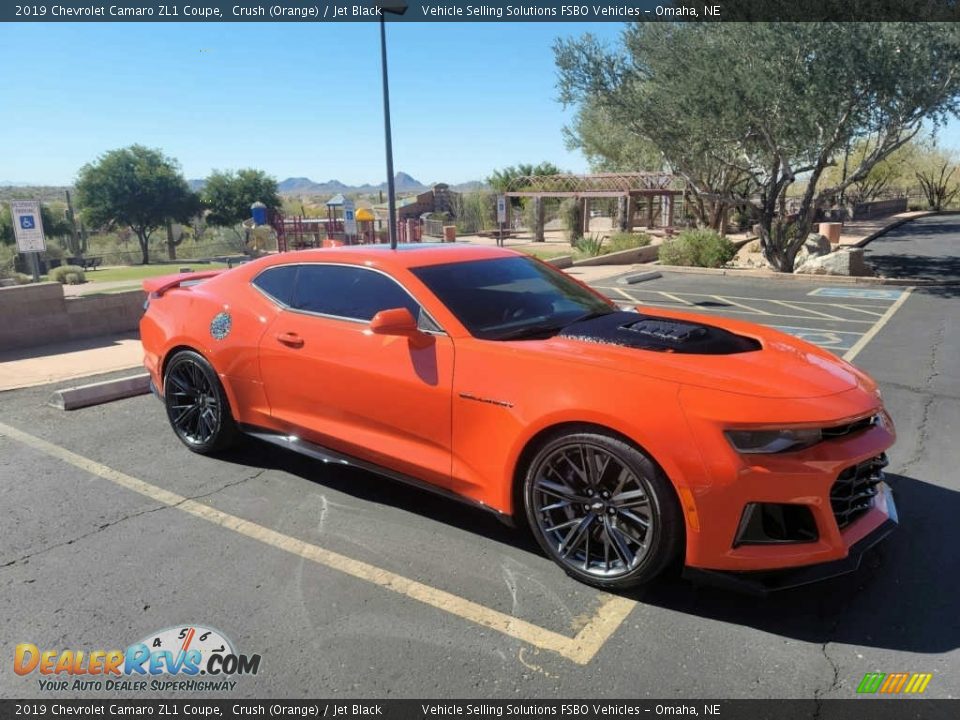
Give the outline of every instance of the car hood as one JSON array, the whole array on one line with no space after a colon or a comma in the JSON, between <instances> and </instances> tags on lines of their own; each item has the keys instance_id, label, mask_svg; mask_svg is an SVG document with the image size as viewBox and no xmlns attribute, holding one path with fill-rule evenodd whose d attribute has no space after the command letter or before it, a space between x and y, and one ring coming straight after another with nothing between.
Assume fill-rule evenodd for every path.
<instances>
[{"instance_id":1,"label":"car hood","mask_svg":"<svg viewBox=\"0 0 960 720\"><path fill-rule=\"evenodd\" d=\"M726 318L640 307L637 312L619 312L575 323L558 335L542 342L541 351L561 353L566 357L681 384L722 390L747 395L783 399L821 397L847 391L858 386L872 392L876 386L866 375L832 353L792 336L767 327Z\"/></svg>"}]
</instances>

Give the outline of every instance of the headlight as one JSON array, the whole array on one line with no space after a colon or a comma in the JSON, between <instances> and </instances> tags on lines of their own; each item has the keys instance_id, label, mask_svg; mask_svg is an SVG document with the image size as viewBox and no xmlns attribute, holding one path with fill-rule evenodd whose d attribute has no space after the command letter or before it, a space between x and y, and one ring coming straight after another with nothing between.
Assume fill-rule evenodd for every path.
<instances>
[{"instance_id":1,"label":"headlight","mask_svg":"<svg viewBox=\"0 0 960 720\"><path fill-rule=\"evenodd\" d=\"M729 430L724 432L731 444L739 453L748 454L772 454L809 447L821 441L822 437L821 429L781 429L779 430Z\"/></svg>"}]
</instances>

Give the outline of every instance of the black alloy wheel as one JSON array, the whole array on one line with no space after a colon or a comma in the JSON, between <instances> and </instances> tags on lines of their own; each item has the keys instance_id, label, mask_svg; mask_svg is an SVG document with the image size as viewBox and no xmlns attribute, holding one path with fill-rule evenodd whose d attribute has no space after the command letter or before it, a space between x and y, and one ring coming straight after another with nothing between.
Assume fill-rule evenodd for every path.
<instances>
[{"instance_id":1,"label":"black alloy wheel","mask_svg":"<svg viewBox=\"0 0 960 720\"><path fill-rule=\"evenodd\" d=\"M593 432L577 432L560 435L545 443L530 463L524 484L524 501L529 525L543 550L570 575L584 582L607 589L631 587L651 580L679 554L683 539L683 519L672 487L661 470L639 449L617 438Z\"/></svg>"},{"instance_id":2,"label":"black alloy wheel","mask_svg":"<svg viewBox=\"0 0 960 720\"><path fill-rule=\"evenodd\" d=\"M168 363L164 378L164 398L168 419L178 438L193 452L208 454L224 450L235 442L239 434L231 414L228 402L217 374L201 355L192 351L179 351Z\"/></svg>"}]
</instances>

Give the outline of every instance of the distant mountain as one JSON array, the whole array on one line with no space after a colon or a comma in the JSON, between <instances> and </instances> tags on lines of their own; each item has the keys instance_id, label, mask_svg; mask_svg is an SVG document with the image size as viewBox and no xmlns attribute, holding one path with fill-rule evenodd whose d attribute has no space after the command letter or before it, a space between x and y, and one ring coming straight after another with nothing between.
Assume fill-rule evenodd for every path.
<instances>
[{"instance_id":1,"label":"distant mountain","mask_svg":"<svg viewBox=\"0 0 960 720\"><path fill-rule=\"evenodd\" d=\"M387 185L386 181L377 185L371 184L356 185L352 186L335 179L324 182L317 182L305 177L288 178L278 183L278 189L281 194L315 195L358 192L363 193L372 193L387 190ZM397 172L394 180L396 190L400 192L413 192L426 190L430 187L426 185L404 172Z\"/></svg>"}]
</instances>

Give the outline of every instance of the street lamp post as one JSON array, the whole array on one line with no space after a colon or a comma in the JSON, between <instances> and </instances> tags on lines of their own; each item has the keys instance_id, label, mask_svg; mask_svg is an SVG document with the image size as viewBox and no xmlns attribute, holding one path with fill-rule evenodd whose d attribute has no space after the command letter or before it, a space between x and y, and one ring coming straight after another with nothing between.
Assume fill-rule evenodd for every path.
<instances>
[{"instance_id":1,"label":"street lamp post","mask_svg":"<svg viewBox=\"0 0 960 720\"><path fill-rule=\"evenodd\" d=\"M380 5L380 30L382 73L384 117L385 145L388 192L388 230L391 249L397 249L396 207L395 184L393 162L387 60L385 21L386 13L401 15L408 9L406 3L399 2L386 5Z\"/></svg>"}]
</instances>

